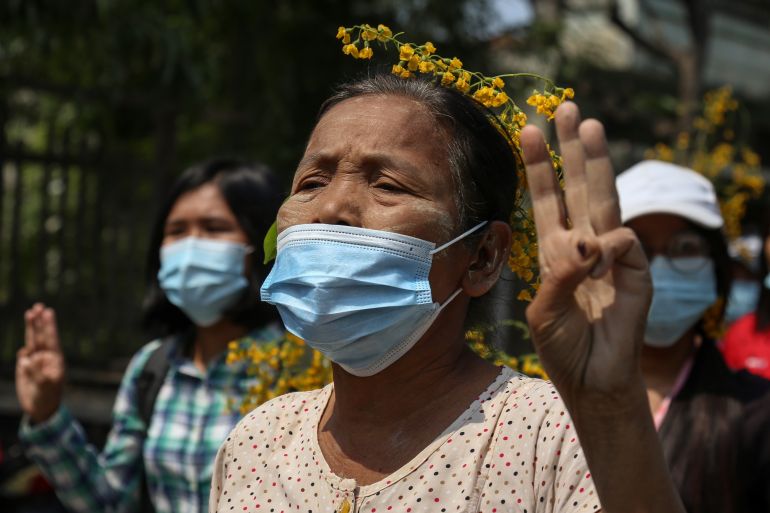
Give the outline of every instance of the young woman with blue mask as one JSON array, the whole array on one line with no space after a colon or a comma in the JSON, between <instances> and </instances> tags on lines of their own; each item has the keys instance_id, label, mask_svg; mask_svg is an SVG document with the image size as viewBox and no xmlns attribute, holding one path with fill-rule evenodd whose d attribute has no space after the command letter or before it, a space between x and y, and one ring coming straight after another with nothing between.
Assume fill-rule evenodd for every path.
<instances>
[{"instance_id":1,"label":"young woman with blue mask","mask_svg":"<svg viewBox=\"0 0 770 513\"><path fill-rule=\"evenodd\" d=\"M191 167L177 180L159 213L153 231L148 257L148 287L144 318L147 329L159 337L139 350L128 366L116 400L112 430L101 453L87 441L82 428L61 403L65 363L58 342L54 312L39 303L26 313L27 341L18 356L16 380L18 398L26 414L19 434L28 452L54 486L61 501L73 512L113 511L206 512L214 454L240 415L236 408L226 406L244 396L253 381L244 365L228 366L224 357L228 342L244 337L271 341L282 335L274 309L256 299L267 270L262 264L262 242L280 203L280 192L273 174L266 167L224 158Z\"/></svg>"},{"instance_id":2,"label":"young woman with blue mask","mask_svg":"<svg viewBox=\"0 0 770 513\"><path fill-rule=\"evenodd\" d=\"M630 230L621 227L612 172L600 123L581 120L575 104L561 105L555 117L565 164L567 196L562 196L541 132L530 126L521 135L539 238L542 284L527 313L534 339L555 386L492 365L470 351L463 336L475 302L492 289L509 257L512 237L509 222L516 195L516 156L487 111L466 95L426 80L397 78L387 73L348 84L324 104L294 176L291 194L279 211L277 261L262 288L262 298L277 306L288 328L333 360L334 383L321 390L284 395L257 408L240 422L219 451L212 487L211 511L407 512L462 512L681 511L667 473L647 405L636 358L649 296L649 279L643 252Z\"/></svg>"},{"instance_id":3,"label":"young woman with blue mask","mask_svg":"<svg viewBox=\"0 0 770 513\"><path fill-rule=\"evenodd\" d=\"M649 402L673 478L689 512L768 511L770 428L770 410L753 406L769 400L770 384L745 373L735 374L728 369L709 335L708 325L719 326L724 307L718 299L728 297L731 268L725 241L720 230L723 223L713 187L707 179L691 170L660 161L645 161L620 174L617 183L623 222L636 233L650 262L653 296L647 319L641 362Z\"/></svg>"}]
</instances>

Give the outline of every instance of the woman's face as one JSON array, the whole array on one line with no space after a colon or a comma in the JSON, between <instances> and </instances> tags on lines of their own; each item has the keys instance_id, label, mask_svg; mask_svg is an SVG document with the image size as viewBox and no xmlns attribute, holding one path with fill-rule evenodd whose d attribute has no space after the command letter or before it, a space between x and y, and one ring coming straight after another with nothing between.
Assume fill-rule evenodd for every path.
<instances>
[{"instance_id":1,"label":"woman's face","mask_svg":"<svg viewBox=\"0 0 770 513\"><path fill-rule=\"evenodd\" d=\"M294 176L290 198L283 204L278 215L278 232L297 224L315 223L338 224L401 233L441 244L458 235L460 230L456 200L457 192L447 158L447 139L441 127L422 105L401 97L372 95L345 100L330 109L321 119L311 135L307 148ZM435 299L441 301L454 291L467 267L471 253L461 244L455 244L435 256L431 274L431 282Z\"/></svg>"},{"instance_id":2,"label":"woman's face","mask_svg":"<svg viewBox=\"0 0 770 513\"><path fill-rule=\"evenodd\" d=\"M216 184L209 182L180 196L174 204L166 219L162 245L166 245L188 237L218 240L249 244L248 237L238 223Z\"/></svg>"}]
</instances>

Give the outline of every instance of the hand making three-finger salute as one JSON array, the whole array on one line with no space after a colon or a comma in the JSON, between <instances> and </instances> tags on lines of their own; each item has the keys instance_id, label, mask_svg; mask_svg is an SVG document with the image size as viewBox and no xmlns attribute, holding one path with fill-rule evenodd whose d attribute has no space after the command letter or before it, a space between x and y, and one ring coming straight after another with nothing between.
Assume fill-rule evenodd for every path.
<instances>
[{"instance_id":1,"label":"hand making three-finger salute","mask_svg":"<svg viewBox=\"0 0 770 513\"><path fill-rule=\"evenodd\" d=\"M53 309L46 307L42 304L38 303L25 312L25 345L18 350L15 375L17 397L23 412L27 414L33 423L45 421L56 412L61 403L65 371L65 362L59 343L55 313Z\"/></svg>"},{"instance_id":2,"label":"hand making three-finger salute","mask_svg":"<svg viewBox=\"0 0 770 513\"><path fill-rule=\"evenodd\" d=\"M558 108L555 119L564 172L564 190L560 187L541 131L532 125L523 129L521 138L538 237L541 286L527 313L534 344L547 371L570 411L605 511L683 512L683 508L669 476L649 410L639 364L645 322L652 292L647 260L639 242L631 230L622 226L614 176L602 125L596 120L581 121L578 107L569 101Z\"/></svg>"}]
</instances>

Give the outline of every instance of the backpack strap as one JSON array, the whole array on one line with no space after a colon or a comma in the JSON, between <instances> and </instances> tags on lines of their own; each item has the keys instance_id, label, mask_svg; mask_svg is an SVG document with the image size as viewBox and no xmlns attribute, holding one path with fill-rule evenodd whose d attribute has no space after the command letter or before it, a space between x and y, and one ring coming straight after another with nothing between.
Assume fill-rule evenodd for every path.
<instances>
[{"instance_id":1,"label":"backpack strap","mask_svg":"<svg viewBox=\"0 0 770 513\"><path fill-rule=\"evenodd\" d=\"M159 346L152 351L137 379L136 386L136 400L139 416L144 423L145 429L144 436L146 440L157 396L170 367L169 356L170 345L175 341L174 337L166 337ZM150 499L145 472L142 470L140 478L139 513L154 513L154 508Z\"/></svg>"},{"instance_id":2,"label":"backpack strap","mask_svg":"<svg viewBox=\"0 0 770 513\"><path fill-rule=\"evenodd\" d=\"M136 388L136 398L139 416L145 424L145 430L149 429L155 403L158 393L164 381L170 365L168 357L170 347L174 340L174 337L168 337L162 341L158 347L154 349L146 361L137 379Z\"/></svg>"}]
</instances>

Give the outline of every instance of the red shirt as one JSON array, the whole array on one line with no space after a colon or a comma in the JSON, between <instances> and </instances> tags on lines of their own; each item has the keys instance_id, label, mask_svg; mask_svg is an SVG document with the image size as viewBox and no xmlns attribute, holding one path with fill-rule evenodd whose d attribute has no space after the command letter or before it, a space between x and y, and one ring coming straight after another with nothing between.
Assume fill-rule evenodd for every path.
<instances>
[{"instance_id":1,"label":"red shirt","mask_svg":"<svg viewBox=\"0 0 770 513\"><path fill-rule=\"evenodd\" d=\"M739 318L728 330L721 343L721 349L727 364L733 370L745 369L766 379L770 379L770 326L761 331L756 331L756 315L752 313Z\"/></svg>"}]
</instances>

